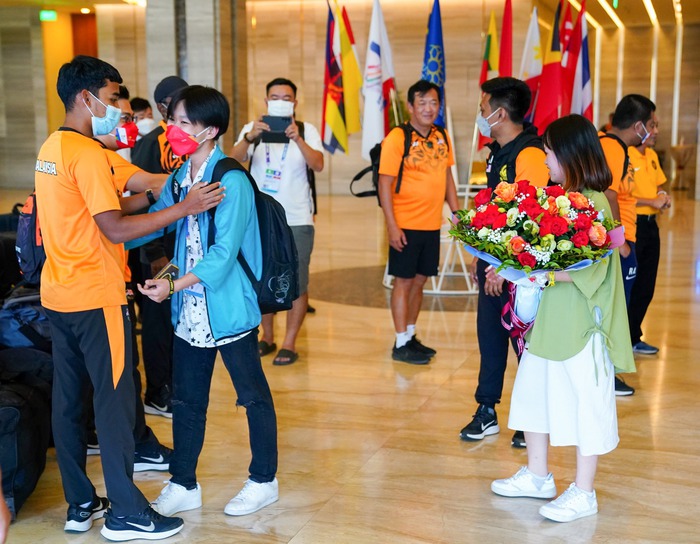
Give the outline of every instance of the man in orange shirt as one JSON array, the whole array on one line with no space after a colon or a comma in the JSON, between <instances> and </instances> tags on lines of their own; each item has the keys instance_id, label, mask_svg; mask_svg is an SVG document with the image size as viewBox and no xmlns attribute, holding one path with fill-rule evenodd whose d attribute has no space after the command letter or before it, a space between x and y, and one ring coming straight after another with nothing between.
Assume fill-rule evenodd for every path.
<instances>
[{"instance_id":1,"label":"man in orange shirt","mask_svg":"<svg viewBox=\"0 0 700 544\"><path fill-rule=\"evenodd\" d=\"M396 342L392 349L392 359L412 364L427 364L436 351L419 342L416 336L416 325L423 297L423 287L429 276L437 275L440 249L440 233L443 205L446 200L452 212L458 208L456 189L450 167L455 163L448 133L434 125L440 110L439 88L433 83L421 80L408 89L409 125L405 128L396 126L383 141L379 172L379 197L386 219L389 242L389 273L395 277L391 298L391 308L396 334ZM404 157L405 142L409 132L411 140L408 155Z\"/></svg>"},{"instance_id":2,"label":"man in orange shirt","mask_svg":"<svg viewBox=\"0 0 700 544\"><path fill-rule=\"evenodd\" d=\"M131 339L124 287L125 260L123 242L158 230L187 215L199 213L217 204L222 199L217 183L196 188L192 199L157 213L138 216L123 216L109 161L103 149L92 137L110 133L119 121L122 112L116 107L122 78L114 67L94 57L79 56L59 69L57 90L67 112L63 126L51 135L41 147L36 163L35 180L38 210L47 258L41 276L41 296L52 330L54 372L52 422L57 457L66 499L69 504L65 531L84 532L90 529L93 519L106 516L102 534L113 541L140 538L159 539L173 535L182 529L182 519L159 516L133 483L134 451L134 384L132 378ZM99 497L86 473L85 389L90 382L94 389L93 401L96 424L102 451L101 459L108 499Z\"/></svg>"},{"instance_id":3,"label":"man in orange shirt","mask_svg":"<svg viewBox=\"0 0 700 544\"><path fill-rule=\"evenodd\" d=\"M632 287L635 281L637 272L637 263L635 251L636 233L636 213L637 198L633 195L634 185L634 173L629 170L628 147L642 145L657 131L656 107L652 101L641 95L632 94L624 96L617 106L612 121L612 127L605 133L598 133L607 162L612 174L612 182L610 188L604 192L608 199L614 219L621 222L624 229L625 242L619 249L627 305L629 306ZM616 376L615 381L616 395L627 396L634 394L634 388L626 384L620 377Z\"/></svg>"},{"instance_id":4,"label":"man in orange shirt","mask_svg":"<svg viewBox=\"0 0 700 544\"><path fill-rule=\"evenodd\" d=\"M509 77L499 77L484 82L481 87L483 92L477 124L482 135L493 138L494 142L488 144L491 151L487 161L486 170L488 187L493 189L501 182L512 183L525 180L538 187L545 186L549 179L542 142L534 126L524 121L524 117L530 105L531 91L523 81ZM509 299L509 292L504 279L482 260L474 259L470 267L471 281L478 282L479 288L477 312L477 334L480 352L480 368L475 398L479 405L472 421L460 431L460 438L467 441L478 440L500 432L495 407L501 399L509 349L509 333L501 324L502 309ZM525 440L522 431L516 431L511 444L516 447L525 447Z\"/></svg>"}]
</instances>

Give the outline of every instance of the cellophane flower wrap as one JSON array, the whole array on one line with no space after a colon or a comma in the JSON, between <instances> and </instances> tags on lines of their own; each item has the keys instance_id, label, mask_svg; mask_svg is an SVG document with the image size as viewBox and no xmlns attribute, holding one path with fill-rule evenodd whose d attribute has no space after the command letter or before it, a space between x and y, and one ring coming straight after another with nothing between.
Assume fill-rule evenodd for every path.
<instances>
[{"instance_id":1,"label":"cellophane flower wrap","mask_svg":"<svg viewBox=\"0 0 700 544\"><path fill-rule=\"evenodd\" d=\"M610 233L617 226L611 219L603 217L602 210L596 210L592 201L580 192L565 192L559 184L538 189L525 180L514 183L501 182L495 189L483 189L474 198L475 208L456 212L457 222L450 231L451 235L473 249L471 253L490 256L489 262L497 265L499 269L510 269L524 272L510 275L517 279L537 270L564 270L588 265L609 255L612 241Z\"/></svg>"},{"instance_id":2,"label":"cellophane flower wrap","mask_svg":"<svg viewBox=\"0 0 700 544\"><path fill-rule=\"evenodd\" d=\"M501 182L495 189L483 189L474 198L475 208L456 212L457 221L449 232L454 238L463 242L470 253L484 260L496 268L499 274L512 283L509 288L511 296L510 307L503 311L510 314L510 323L502 319L503 324L517 340L520 351L524 345L524 335L534 322L545 278L541 271L572 270L582 269L608 256L613 248L624 242L622 230L610 218L604 218L602 210L596 210L592 201L580 192L565 192L559 184L537 189L524 180L516 183Z\"/></svg>"}]
</instances>

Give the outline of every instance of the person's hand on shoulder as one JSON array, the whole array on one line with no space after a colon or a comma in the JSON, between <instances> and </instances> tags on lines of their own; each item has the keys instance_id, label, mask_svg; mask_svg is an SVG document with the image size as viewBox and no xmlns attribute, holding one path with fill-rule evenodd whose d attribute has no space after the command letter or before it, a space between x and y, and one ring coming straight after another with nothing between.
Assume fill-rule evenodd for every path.
<instances>
[{"instance_id":1,"label":"person's hand on shoulder","mask_svg":"<svg viewBox=\"0 0 700 544\"><path fill-rule=\"evenodd\" d=\"M182 203L187 207L188 215L196 215L217 206L223 199L225 195L225 191L220 182L208 183L198 182L192 186L183 202Z\"/></svg>"}]
</instances>

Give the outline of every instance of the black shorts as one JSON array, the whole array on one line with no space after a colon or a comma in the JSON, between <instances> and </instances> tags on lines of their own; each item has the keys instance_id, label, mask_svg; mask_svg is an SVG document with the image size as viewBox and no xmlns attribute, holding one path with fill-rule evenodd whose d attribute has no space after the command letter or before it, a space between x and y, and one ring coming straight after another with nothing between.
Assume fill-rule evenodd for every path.
<instances>
[{"instance_id":1,"label":"black shorts","mask_svg":"<svg viewBox=\"0 0 700 544\"><path fill-rule=\"evenodd\" d=\"M408 279L414 278L417 274L430 277L438 274L440 250L440 230L428 231L403 229L407 242L401 253L390 246L389 251L389 274L395 277Z\"/></svg>"}]
</instances>

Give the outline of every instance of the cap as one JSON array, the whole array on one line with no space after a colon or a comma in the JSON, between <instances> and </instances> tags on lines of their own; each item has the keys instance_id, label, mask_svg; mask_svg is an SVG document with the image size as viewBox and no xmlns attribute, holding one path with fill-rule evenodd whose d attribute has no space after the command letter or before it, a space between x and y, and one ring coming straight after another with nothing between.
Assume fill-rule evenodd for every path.
<instances>
[{"instance_id":1,"label":"cap","mask_svg":"<svg viewBox=\"0 0 700 544\"><path fill-rule=\"evenodd\" d=\"M188 86L188 83L178 76L168 76L159 82L154 91L154 99L156 103L162 103L167 97L172 97L174 93L180 89Z\"/></svg>"}]
</instances>

